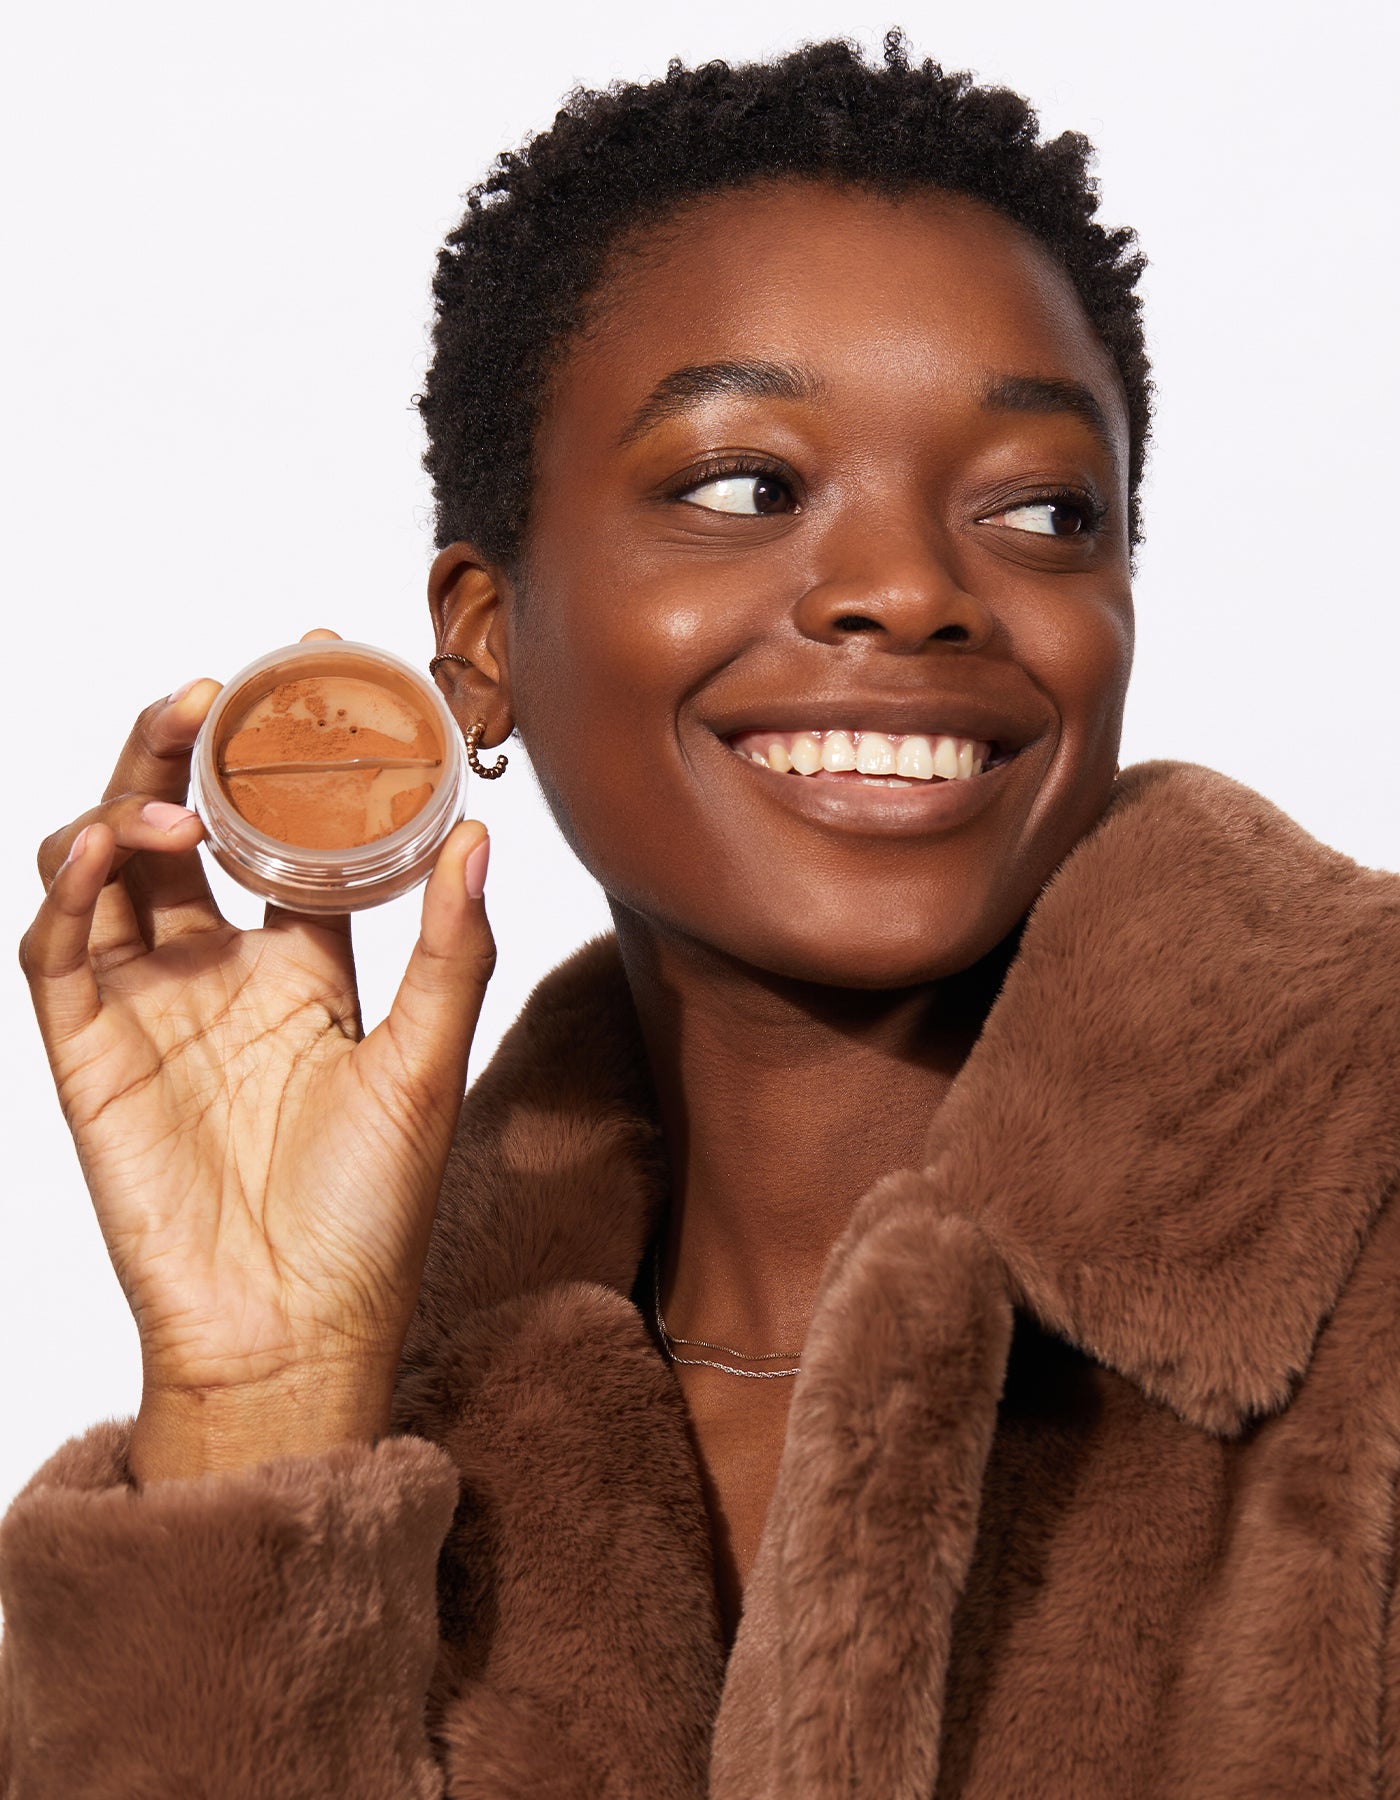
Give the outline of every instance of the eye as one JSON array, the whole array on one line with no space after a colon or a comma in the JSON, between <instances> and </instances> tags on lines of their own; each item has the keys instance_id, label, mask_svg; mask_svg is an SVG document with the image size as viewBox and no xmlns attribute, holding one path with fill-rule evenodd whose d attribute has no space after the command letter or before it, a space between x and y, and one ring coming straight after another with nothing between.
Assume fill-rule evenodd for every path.
<instances>
[{"instance_id":1,"label":"eye","mask_svg":"<svg viewBox=\"0 0 1400 1800\"><path fill-rule=\"evenodd\" d=\"M1099 520L1095 509L1086 499L1065 495L1027 501L984 519L983 523L1000 524L1015 530L1054 537L1089 536L1098 528Z\"/></svg>"},{"instance_id":2,"label":"eye","mask_svg":"<svg viewBox=\"0 0 1400 1800\"><path fill-rule=\"evenodd\" d=\"M793 498L789 483L771 470L730 465L708 471L701 478L674 492L673 498L714 511L737 516L764 516L779 513L790 508Z\"/></svg>"}]
</instances>

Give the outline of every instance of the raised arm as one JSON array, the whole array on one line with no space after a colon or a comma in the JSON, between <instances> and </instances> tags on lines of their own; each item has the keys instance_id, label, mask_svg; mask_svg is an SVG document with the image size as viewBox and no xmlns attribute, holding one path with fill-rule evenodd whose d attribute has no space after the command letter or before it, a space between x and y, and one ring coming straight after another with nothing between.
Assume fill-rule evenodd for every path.
<instances>
[{"instance_id":1,"label":"raised arm","mask_svg":"<svg viewBox=\"0 0 1400 1800\"><path fill-rule=\"evenodd\" d=\"M229 1793L434 1793L422 1730L422 1695L435 1644L433 1568L457 1487L448 1459L420 1439L385 1440L395 1368L413 1309L493 947L482 901L486 834L468 822L449 837L423 895L421 932L388 1020L362 1036L347 921L268 910L262 930L239 931L218 913L196 850L203 828L184 807L190 745L217 688L205 681L141 714L100 805L47 840L39 857L47 894L20 950L53 1072L105 1241L140 1332L144 1392L132 1426L100 1428L62 1450L14 1505L0 1535L0 1600L5 1612L2 1768L8 1795L199 1792L188 1758L228 1772ZM108 1788L76 1779L83 1755L103 1762ZM370 1740L380 1745L360 1786L353 1767Z\"/></svg>"}]
</instances>

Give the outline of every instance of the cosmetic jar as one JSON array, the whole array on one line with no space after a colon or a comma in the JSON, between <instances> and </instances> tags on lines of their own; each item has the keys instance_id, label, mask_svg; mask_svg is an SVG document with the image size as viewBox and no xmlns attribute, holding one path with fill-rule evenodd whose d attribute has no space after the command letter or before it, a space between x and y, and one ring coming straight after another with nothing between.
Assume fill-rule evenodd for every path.
<instances>
[{"instance_id":1,"label":"cosmetic jar","mask_svg":"<svg viewBox=\"0 0 1400 1800\"><path fill-rule=\"evenodd\" d=\"M340 913L365 908L401 895L425 879L443 842L463 812L468 772L462 740L448 706L430 679L393 655L363 643L325 639L281 648L246 666L223 687L201 729L192 753L190 803L205 825L208 847L220 866L242 885L285 908L312 913Z\"/></svg>"}]
</instances>

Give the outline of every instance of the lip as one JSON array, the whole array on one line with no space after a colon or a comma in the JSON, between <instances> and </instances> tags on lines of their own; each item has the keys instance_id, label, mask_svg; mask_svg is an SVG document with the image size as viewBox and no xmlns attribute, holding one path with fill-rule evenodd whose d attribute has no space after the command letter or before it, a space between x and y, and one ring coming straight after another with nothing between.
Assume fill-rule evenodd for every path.
<instances>
[{"instance_id":1,"label":"lip","mask_svg":"<svg viewBox=\"0 0 1400 1800\"><path fill-rule=\"evenodd\" d=\"M951 736L993 742L1001 753L1012 755L1044 732L1047 720L1016 708L987 702L972 696L923 692L900 695L870 693L862 695L847 692L837 696L818 696L803 700L772 701L707 717L704 724L723 741L745 732L863 730L898 735Z\"/></svg>"},{"instance_id":2,"label":"lip","mask_svg":"<svg viewBox=\"0 0 1400 1800\"><path fill-rule=\"evenodd\" d=\"M868 836L916 836L953 830L975 818L1002 793L1015 757L972 776L951 780L910 782L907 787L885 786L874 780L806 776L776 771L752 761L719 740L717 747L743 777L758 785L755 791L814 823L837 830Z\"/></svg>"}]
</instances>

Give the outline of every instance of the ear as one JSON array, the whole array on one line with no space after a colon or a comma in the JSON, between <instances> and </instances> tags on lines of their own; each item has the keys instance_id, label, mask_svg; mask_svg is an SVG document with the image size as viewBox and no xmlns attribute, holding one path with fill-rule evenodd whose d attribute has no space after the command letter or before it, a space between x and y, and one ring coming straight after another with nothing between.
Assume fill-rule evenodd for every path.
<instances>
[{"instance_id":1,"label":"ear","mask_svg":"<svg viewBox=\"0 0 1400 1800\"><path fill-rule=\"evenodd\" d=\"M483 718L487 727L480 740L483 748L501 743L513 729L506 652L506 609L507 579L470 544L457 541L438 553L429 574L428 595L438 652L466 659L439 663L434 676L463 732Z\"/></svg>"}]
</instances>

